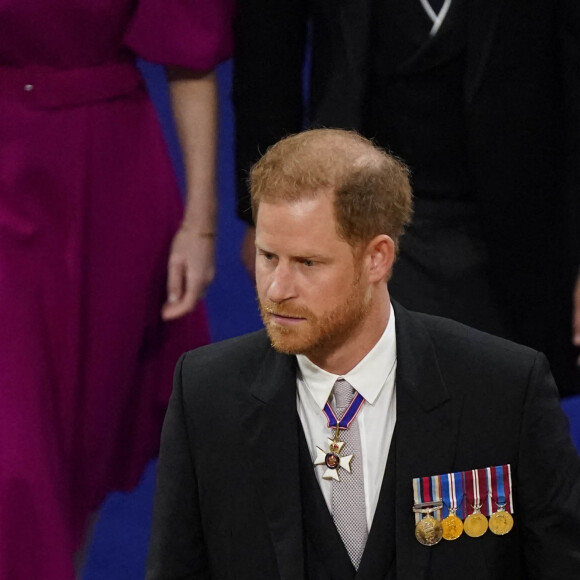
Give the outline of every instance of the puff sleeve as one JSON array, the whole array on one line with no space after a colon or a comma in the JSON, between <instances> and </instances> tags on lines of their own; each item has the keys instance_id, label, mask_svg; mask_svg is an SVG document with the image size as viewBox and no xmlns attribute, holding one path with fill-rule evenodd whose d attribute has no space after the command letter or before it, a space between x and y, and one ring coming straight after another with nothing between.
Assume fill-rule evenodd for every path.
<instances>
[{"instance_id":1,"label":"puff sleeve","mask_svg":"<svg viewBox=\"0 0 580 580\"><path fill-rule=\"evenodd\" d=\"M125 44L144 59L165 65L182 67L202 71L208 71L230 56L232 51L232 21L234 9L234 0L140 0L125 37Z\"/></svg>"}]
</instances>

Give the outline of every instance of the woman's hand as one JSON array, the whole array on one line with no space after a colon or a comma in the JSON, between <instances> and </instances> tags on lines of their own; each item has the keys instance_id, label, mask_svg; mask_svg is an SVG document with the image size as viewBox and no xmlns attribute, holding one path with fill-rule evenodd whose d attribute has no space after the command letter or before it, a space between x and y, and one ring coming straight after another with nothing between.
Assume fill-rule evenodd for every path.
<instances>
[{"instance_id":1,"label":"woman's hand","mask_svg":"<svg viewBox=\"0 0 580 580\"><path fill-rule=\"evenodd\" d=\"M167 290L167 300L163 306L161 314L164 320L171 320L179 318L192 310L198 301L202 297L215 276L214 249L215 237L213 232L196 231L183 224L175 235L171 247L168 263Z\"/></svg>"}]
</instances>

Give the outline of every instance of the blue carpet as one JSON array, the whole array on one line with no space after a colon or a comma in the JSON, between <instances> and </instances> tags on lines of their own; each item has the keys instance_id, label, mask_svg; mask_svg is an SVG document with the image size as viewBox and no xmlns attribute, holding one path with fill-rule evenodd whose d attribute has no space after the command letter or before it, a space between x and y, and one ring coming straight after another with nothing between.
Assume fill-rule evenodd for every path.
<instances>
[{"instance_id":1,"label":"blue carpet","mask_svg":"<svg viewBox=\"0 0 580 580\"><path fill-rule=\"evenodd\" d=\"M143 580L144 576L146 553L149 537L154 487L154 474L155 462L151 462L147 468L139 487L131 493L114 493L110 495L102 509L91 551L84 575L84 580Z\"/></svg>"}]
</instances>

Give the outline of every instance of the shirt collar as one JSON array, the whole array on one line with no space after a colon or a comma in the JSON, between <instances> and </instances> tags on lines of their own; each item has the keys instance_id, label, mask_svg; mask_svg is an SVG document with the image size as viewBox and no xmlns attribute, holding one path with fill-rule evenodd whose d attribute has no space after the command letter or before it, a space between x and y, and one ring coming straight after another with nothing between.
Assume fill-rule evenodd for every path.
<instances>
[{"instance_id":1,"label":"shirt collar","mask_svg":"<svg viewBox=\"0 0 580 580\"><path fill-rule=\"evenodd\" d=\"M392 370L396 359L396 346L395 317L394 310L391 304L388 322L382 335L375 345L359 363L350 371L344 375L337 375L328 372L314 364L304 355L297 355L297 360L302 380L319 408L323 409L328 400L335 382L340 377L346 379L358 393L360 393L369 404L373 405Z\"/></svg>"}]
</instances>

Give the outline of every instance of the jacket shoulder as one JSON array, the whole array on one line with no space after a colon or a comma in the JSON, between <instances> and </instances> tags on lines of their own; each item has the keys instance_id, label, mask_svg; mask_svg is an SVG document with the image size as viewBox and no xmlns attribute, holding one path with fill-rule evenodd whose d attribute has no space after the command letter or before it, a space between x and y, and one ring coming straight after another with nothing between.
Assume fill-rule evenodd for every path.
<instances>
[{"instance_id":1,"label":"jacket shoulder","mask_svg":"<svg viewBox=\"0 0 580 580\"><path fill-rule=\"evenodd\" d=\"M448 318L415 312L410 312L410 314L423 324L429 331L435 339L459 340L463 341L468 340L472 346L487 349L494 351L503 351L507 352L535 357L538 353L533 349L504 338L487 333Z\"/></svg>"},{"instance_id":2,"label":"jacket shoulder","mask_svg":"<svg viewBox=\"0 0 580 580\"><path fill-rule=\"evenodd\" d=\"M186 353L182 357L182 367L181 372L184 377L195 376L196 382L200 383L209 378L213 383L221 378L244 375L244 373L254 371L266 355L271 349L269 338L263 329L252 333L232 338L200 347Z\"/></svg>"},{"instance_id":3,"label":"jacket shoulder","mask_svg":"<svg viewBox=\"0 0 580 580\"><path fill-rule=\"evenodd\" d=\"M527 383L531 371L539 358L545 359L544 355L526 346L518 344L509 340L486 333L449 319L420 313L411 313L414 318L426 329L428 333L442 370L447 369L460 369L472 375L477 372L480 376L496 379L500 377L510 381Z\"/></svg>"}]
</instances>

